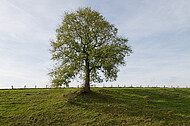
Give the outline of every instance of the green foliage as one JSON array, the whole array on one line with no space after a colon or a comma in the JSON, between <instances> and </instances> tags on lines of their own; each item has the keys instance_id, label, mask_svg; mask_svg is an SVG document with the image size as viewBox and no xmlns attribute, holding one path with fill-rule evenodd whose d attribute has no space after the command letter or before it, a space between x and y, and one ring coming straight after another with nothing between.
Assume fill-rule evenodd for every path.
<instances>
[{"instance_id":1,"label":"green foliage","mask_svg":"<svg viewBox=\"0 0 190 126\"><path fill-rule=\"evenodd\" d=\"M101 14L96 11L92 10L89 8L82 8L74 12L66 13L61 25L56 31L56 40L51 41L51 47L50 51L52 55L52 60L54 60L55 64L54 68L50 74L51 76L53 85L57 87L63 84L67 85L72 79L79 76L80 78L84 79L90 76L90 78L85 81L101 82L105 79L100 76L103 72L106 81L112 81L116 80L118 71L119 71L118 66L121 65L125 65L125 61L124 58L127 54L128 57L132 52L131 48L127 44L128 40L125 38L117 36L118 30L114 25L109 23Z\"/></svg>"},{"instance_id":2,"label":"green foliage","mask_svg":"<svg viewBox=\"0 0 190 126\"><path fill-rule=\"evenodd\" d=\"M143 126L147 125L149 126L156 125L167 126L171 125L178 126L188 126L190 123L190 108L189 110L190 102L190 89L179 89L157 88L92 88L92 93L89 95L79 95L80 90L76 89L35 89L13 90L0 90L0 125L20 125L80 125L139 125ZM68 95L71 90L72 96L72 102L68 104Z\"/></svg>"}]
</instances>

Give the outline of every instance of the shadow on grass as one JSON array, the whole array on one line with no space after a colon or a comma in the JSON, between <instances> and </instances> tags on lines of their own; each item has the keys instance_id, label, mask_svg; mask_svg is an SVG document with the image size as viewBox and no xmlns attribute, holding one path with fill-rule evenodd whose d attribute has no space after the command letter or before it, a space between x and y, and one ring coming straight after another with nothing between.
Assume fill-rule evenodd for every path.
<instances>
[{"instance_id":1,"label":"shadow on grass","mask_svg":"<svg viewBox=\"0 0 190 126\"><path fill-rule=\"evenodd\" d=\"M106 115L110 117L110 118L114 118L121 115L123 116L118 118L136 118L151 119L151 120L163 122L163 124L168 124L174 121L174 120L177 121L181 122L178 124L183 124L183 122L189 122L190 116L189 114L190 112L188 109L189 105L190 104L186 102L189 100L188 97L183 97L184 91L180 92L174 90L158 89L100 89L96 90L93 90L91 94L89 95L77 95L77 96L72 104L73 105L83 108L90 111L94 111L96 113L101 113L101 115ZM184 92L188 94L188 90L187 92Z\"/></svg>"}]
</instances>

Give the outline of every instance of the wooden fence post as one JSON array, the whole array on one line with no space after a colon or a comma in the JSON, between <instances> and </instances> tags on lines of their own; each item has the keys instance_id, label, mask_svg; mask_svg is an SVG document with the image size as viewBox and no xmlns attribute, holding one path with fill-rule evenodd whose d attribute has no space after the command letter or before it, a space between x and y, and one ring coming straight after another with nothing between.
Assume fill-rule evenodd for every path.
<instances>
[{"instance_id":1,"label":"wooden fence post","mask_svg":"<svg viewBox=\"0 0 190 126\"><path fill-rule=\"evenodd\" d=\"M11 86L12 88L13 90L13 85Z\"/></svg>"}]
</instances>

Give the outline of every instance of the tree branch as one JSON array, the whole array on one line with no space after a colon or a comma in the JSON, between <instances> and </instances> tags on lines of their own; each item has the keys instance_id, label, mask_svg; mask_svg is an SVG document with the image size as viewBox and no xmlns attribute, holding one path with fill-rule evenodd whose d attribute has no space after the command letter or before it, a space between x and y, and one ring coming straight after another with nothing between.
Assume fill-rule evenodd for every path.
<instances>
[{"instance_id":1,"label":"tree branch","mask_svg":"<svg viewBox=\"0 0 190 126\"><path fill-rule=\"evenodd\" d=\"M79 34L75 26L74 28L77 34L80 38L81 39L81 43L83 43L82 40L83 42L83 37Z\"/></svg>"},{"instance_id":2,"label":"tree branch","mask_svg":"<svg viewBox=\"0 0 190 126\"><path fill-rule=\"evenodd\" d=\"M96 38L96 42L94 46L94 47L98 47L102 46L105 42L102 42L102 40L103 40L108 36L105 35L102 39L101 37L101 41L98 45L98 42Z\"/></svg>"},{"instance_id":3,"label":"tree branch","mask_svg":"<svg viewBox=\"0 0 190 126\"><path fill-rule=\"evenodd\" d=\"M90 73L93 69L97 68L101 68L103 66L95 66L91 68L90 69Z\"/></svg>"}]
</instances>

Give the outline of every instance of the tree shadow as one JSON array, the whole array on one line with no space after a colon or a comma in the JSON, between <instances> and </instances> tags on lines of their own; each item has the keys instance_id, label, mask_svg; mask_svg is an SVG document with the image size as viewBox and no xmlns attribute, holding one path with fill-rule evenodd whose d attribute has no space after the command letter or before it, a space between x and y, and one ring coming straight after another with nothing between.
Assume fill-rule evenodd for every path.
<instances>
[{"instance_id":1,"label":"tree shadow","mask_svg":"<svg viewBox=\"0 0 190 126\"><path fill-rule=\"evenodd\" d=\"M189 100L186 98L180 99L179 94L174 92L173 95L171 92L167 95L168 90L160 89L107 89L99 89L95 91L93 91L87 95L78 95L76 96L74 102L71 104L82 108L86 110L102 113L104 115L108 115L111 117L115 117L114 115L129 117L135 117L148 119L152 119L158 121L170 122L175 119L177 120L177 119L182 121L184 120L188 120L189 116L185 116L183 115L187 113L183 107L187 108L187 104L183 104L183 102ZM178 109L181 108L180 112Z\"/></svg>"}]
</instances>

